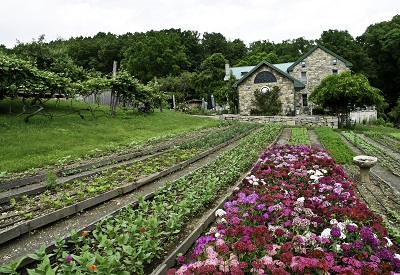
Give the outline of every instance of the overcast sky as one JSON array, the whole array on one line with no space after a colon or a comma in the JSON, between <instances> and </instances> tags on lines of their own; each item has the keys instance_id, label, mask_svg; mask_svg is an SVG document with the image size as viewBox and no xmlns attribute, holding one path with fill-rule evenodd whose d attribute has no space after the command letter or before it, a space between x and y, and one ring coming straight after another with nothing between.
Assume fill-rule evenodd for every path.
<instances>
[{"instance_id":1,"label":"overcast sky","mask_svg":"<svg viewBox=\"0 0 400 275\"><path fill-rule=\"evenodd\" d=\"M133 0L0 0L0 43L11 49L19 41L23 43L28 43L44 34L47 42L60 38L67 39L80 36L91 37L100 32L110 32L117 35L138 32L176 28L183 30L197 31L201 34L205 32L219 32L231 41L238 38L242 40L247 44L259 40L267 40L278 43L283 40L303 37L309 40L319 38L322 32L331 29L346 30L354 37L361 35L369 25L384 21L391 20L393 16L400 13L400 0L236 0L149 0L145 1Z\"/></svg>"}]
</instances>

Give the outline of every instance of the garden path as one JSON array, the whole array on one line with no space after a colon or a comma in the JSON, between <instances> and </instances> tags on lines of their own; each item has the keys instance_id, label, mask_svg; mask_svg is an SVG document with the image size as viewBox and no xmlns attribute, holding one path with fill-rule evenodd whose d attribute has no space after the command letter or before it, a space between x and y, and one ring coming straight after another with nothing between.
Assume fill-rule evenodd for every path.
<instances>
[{"instance_id":1,"label":"garden path","mask_svg":"<svg viewBox=\"0 0 400 275\"><path fill-rule=\"evenodd\" d=\"M279 137L277 141L276 140L276 145L284 145L288 143L291 137L291 129L289 128L283 128Z\"/></svg>"},{"instance_id":2,"label":"garden path","mask_svg":"<svg viewBox=\"0 0 400 275\"><path fill-rule=\"evenodd\" d=\"M378 159L378 164L371 168L371 173L378 177L387 183L397 194L398 195L400 195L400 178L389 171L385 168L380 165ZM349 147L354 152L359 155L365 155L365 153L361 150L356 147L344 137L345 136L340 135L342 139ZM387 148L380 144L375 144L387 151L388 151L391 149Z\"/></svg>"}]
</instances>

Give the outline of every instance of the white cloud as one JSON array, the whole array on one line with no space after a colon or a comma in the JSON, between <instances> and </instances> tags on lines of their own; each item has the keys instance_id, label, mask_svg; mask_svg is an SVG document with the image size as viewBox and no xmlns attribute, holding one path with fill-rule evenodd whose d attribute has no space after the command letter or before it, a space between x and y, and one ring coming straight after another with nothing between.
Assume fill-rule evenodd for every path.
<instances>
[{"instance_id":1,"label":"white cloud","mask_svg":"<svg viewBox=\"0 0 400 275\"><path fill-rule=\"evenodd\" d=\"M47 41L53 40L60 37L66 39L79 36L93 36L99 32L109 32L120 35L129 32L145 32L149 30L157 30L175 28L201 32L218 32L222 34L228 39L233 40L238 38L248 43L260 40L269 40L277 43L283 40L303 37L307 39L318 39L322 32L330 29L347 30L354 37L361 35L369 25L389 20L399 12L400 4L399 0L382 0L378 2L370 0L285 0L254 0L250 1L234 0L157 0L150 1L130 0L112 1L108 0L0 0L0 43L12 48L17 40L24 42L30 42L44 33Z\"/></svg>"}]
</instances>

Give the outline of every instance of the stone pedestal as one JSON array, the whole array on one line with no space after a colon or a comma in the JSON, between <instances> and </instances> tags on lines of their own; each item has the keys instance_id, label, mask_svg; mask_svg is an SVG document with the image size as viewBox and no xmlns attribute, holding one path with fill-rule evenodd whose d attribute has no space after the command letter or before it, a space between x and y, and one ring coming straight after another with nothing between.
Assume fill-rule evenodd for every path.
<instances>
[{"instance_id":1,"label":"stone pedestal","mask_svg":"<svg viewBox=\"0 0 400 275\"><path fill-rule=\"evenodd\" d=\"M364 183L370 183L370 168L374 166L377 162L378 159L376 157L361 155L359 156L355 156L353 159L354 164L356 164L360 169L360 181Z\"/></svg>"}]
</instances>

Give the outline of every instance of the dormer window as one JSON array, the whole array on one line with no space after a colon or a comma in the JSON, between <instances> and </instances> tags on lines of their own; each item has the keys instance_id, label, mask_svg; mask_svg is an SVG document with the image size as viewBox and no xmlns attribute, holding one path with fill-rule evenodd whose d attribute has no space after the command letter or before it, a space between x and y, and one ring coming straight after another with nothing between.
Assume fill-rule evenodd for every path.
<instances>
[{"instance_id":1,"label":"dormer window","mask_svg":"<svg viewBox=\"0 0 400 275\"><path fill-rule=\"evenodd\" d=\"M301 67L304 68L306 67L306 62L304 61L301 62Z\"/></svg>"},{"instance_id":2,"label":"dormer window","mask_svg":"<svg viewBox=\"0 0 400 275\"><path fill-rule=\"evenodd\" d=\"M337 59L333 59L332 63L333 65L337 65Z\"/></svg>"}]
</instances>

